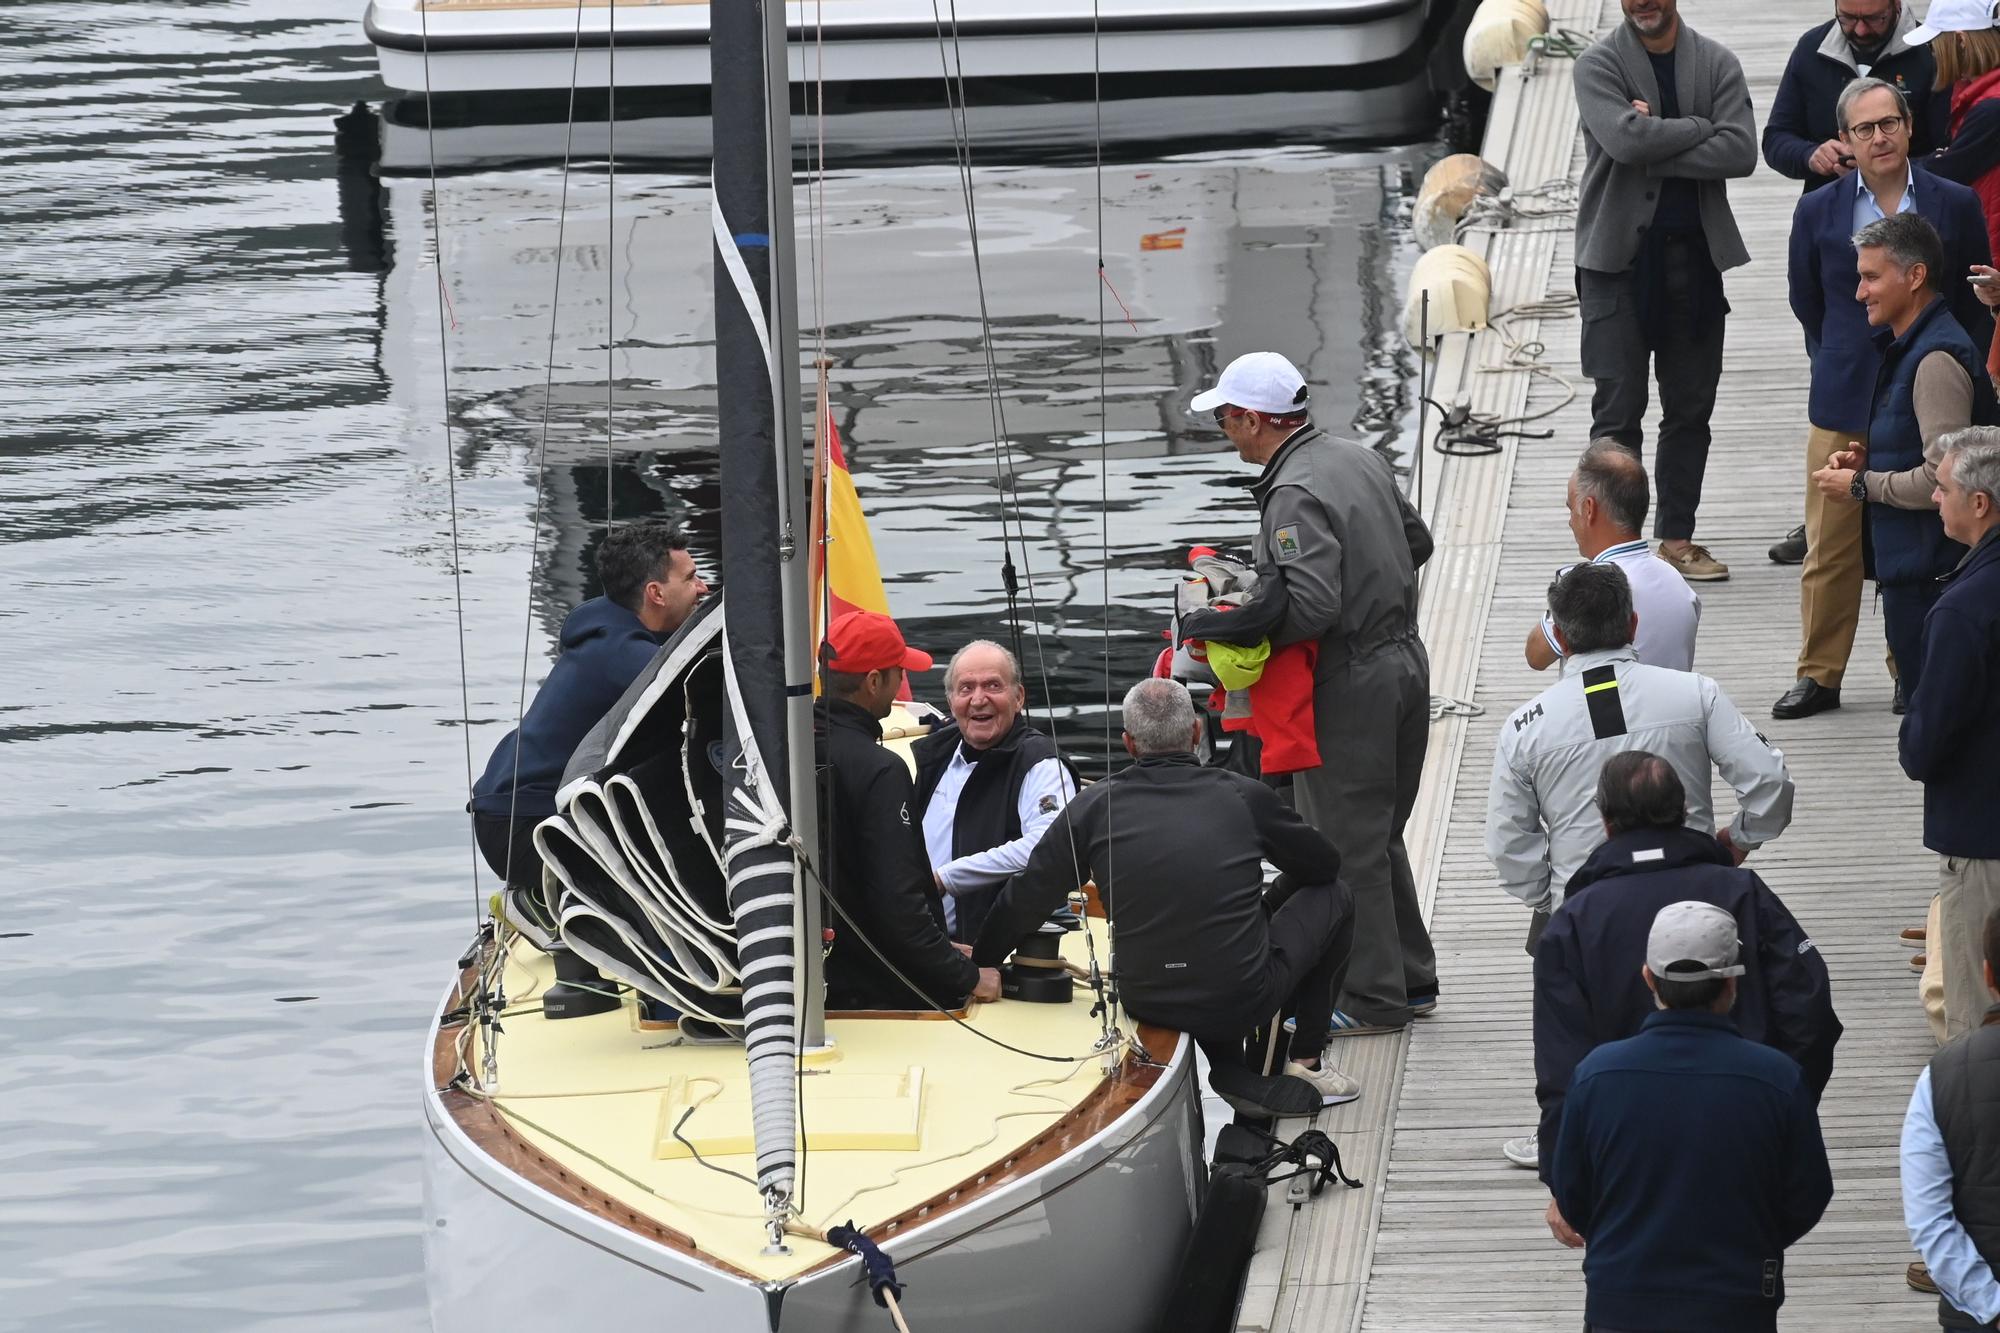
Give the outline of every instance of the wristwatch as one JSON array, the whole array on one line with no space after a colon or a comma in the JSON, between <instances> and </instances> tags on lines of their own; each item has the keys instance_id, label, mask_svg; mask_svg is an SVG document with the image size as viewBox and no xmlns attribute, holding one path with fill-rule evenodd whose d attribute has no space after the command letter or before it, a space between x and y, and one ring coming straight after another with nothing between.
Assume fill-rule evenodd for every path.
<instances>
[{"instance_id":1,"label":"wristwatch","mask_svg":"<svg viewBox=\"0 0 2000 1333\"><path fill-rule=\"evenodd\" d=\"M1859 503L1865 503L1868 498L1864 478L1865 474L1857 470L1850 483L1849 492L1852 499Z\"/></svg>"}]
</instances>

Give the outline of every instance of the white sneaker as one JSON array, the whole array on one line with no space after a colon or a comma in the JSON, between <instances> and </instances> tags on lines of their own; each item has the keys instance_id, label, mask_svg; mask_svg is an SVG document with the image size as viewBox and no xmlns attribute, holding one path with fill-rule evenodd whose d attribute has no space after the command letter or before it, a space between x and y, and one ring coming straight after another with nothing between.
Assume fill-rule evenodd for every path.
<instances>
[{"instance_id":1,"label":"white sneaker","mask_svg":"<svg viewBox=\"0 0 2000 1333\"><path fill-rule=\"evenodd\" d=\"M1285 1075L1308 1083L1318 1091L1324 1106L1338 1105L1359 1099L1361 1091L1359 1083L1323 1060L1319 1068L1310 1068L1296 1061L1287 1061L1283 1071Z\"/></svg>"},{"instance_id":2,"label":"white sneaker","mask_svg":"<svg viewBox=\"0 0 2000 1333\"><path fill-rule=\"evenodd\" d=\"M1531 1133L1526 1136L1510 1139L1503 1143L1503 1152L1506 1158L1516 1166L1531 1170L1538 1170L1539 1163L1538 1133Z\"/></svg>"}]
</instances>

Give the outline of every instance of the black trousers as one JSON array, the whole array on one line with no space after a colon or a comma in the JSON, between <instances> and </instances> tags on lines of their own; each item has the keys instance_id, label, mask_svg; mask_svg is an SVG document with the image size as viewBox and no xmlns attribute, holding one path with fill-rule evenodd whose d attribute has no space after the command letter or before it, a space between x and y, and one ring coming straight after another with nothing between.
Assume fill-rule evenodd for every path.
<instances>
[{"instance_id":1,"label":"black trousers","mask_svg":"<svg viewBox=\"0 0 2000 1333\"><path fill-rule=\"evenodd\" d=\"M495 876L514 887L539 888L541 880L541 862L532 842L532 831L544 816L510 818L504 815L473 813L475 840L483 857Z\"/></svg>"},{"instance_id":2,"label":"black trousers","mask_svg":"<svg viewBox=\"0 0 2000 1333\"><path fill-rule=\"evenodd\" d=\"M1923 627L1926 616L1941 594L1942 586L1938 581L1927 579L1917 583L1881 586L1880 591L1885 635L1906 699L1914 694L1922 668L1923 648Z\"/></svg>"},{"instance_id":3,"label":"black trousers","mask_svg":"<svg viewBox=\"0 0 2000 1333\"><path fill-rule=\"evenodd\" d=\"M1334 996L1341 990L1354 945L1355 919L1353 895L1344 882L1298 886L1282 875L1266 896L1271 951L1242 1008L1213 1025L1189 1030L1212 1064L1249 1062L1261 1067L1265 1041L1252 1041L1253 1050L1246 1054L1246 1038L1256 1037L1274 1015L1296 1019L1289 1058L1318 1057L1330 1026ZM1287 1053L1280 1051L1273 1059L1272 1073L1280 1071ZM1282 1043L1282 1027L1261 1034Z\"/></svg>"},{"instance_id":4,"label":"black trousers","mask_svg":"<svg viewBox=\"0 0 2000 1333\"><path fill-rule=\"evenodd\" d=\"M1710 424L1723 362L1726 305L1710 293L1716 278L1705 247L1694 238L1687 242L1667 241L1650 253L1659 273L1576 271L1582 326L1581 369L1593 380L1592 437L1613 437L1636 454L1643 453L1643 421L1649 402L1649 365L1659 384L1661 421L1652 473L1655 505L1655 537L1683 541L1693 536L1711 440Z\"/></svg>"}]
</instances>

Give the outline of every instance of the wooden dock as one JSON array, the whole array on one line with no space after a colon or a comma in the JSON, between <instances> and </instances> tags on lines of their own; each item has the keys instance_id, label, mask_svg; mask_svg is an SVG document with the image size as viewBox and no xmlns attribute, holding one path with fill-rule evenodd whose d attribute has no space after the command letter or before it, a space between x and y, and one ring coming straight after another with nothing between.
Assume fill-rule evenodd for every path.
<instances>
[{"instance_id":1,"label":"wooden dock","mask_svg":"<svg viewBox=\"0 0 2000 1333\"><path fill-rule=\"evenodd\" d=\"M1241 1329L1441 1333L1462 1328L1572 1332L1583 1325L1580 1256L1554 1243L1541 1220L1548 1196L1533 1174L1505 1162L1499 1144L1534 1127L1525 911L1496 887L1481 841L1496 726L1550 680L1527 669L1520 648L1555 568L1576 558L1563 517L1565 481L1590 432L1574 317L1515 320L1506 333L1546 344L1540 360L1578 388L1577 398L1539 423L1554 439L1513 441L1491 458L1428 458L1422 498L1442 545L1425 583L1425 627L1437 693L1484 711L1435 724L1423 800L1409 832L1437 943L1444 997L1438 1013L1406 1034L1337 1042L1335 1053L1364 1084L1363 1100L1322 1116L1366 1189L1332 1192L1294 1211L1274 1192L1246 1287ZM1797 569L1770 564L1764 550L1801 519L1807 376L1801 335L1784 299L1786 238L1800 187L1763 167L1729 192L1754 263L1728 275L1728 350L1697 537L1732 567L1731 581L1702 586L1704 613L1697 662L1784 751L1799 788L1794 824L1749 862L1800 917L1826 957L1845 1034L1821 1112L1837 1193L1818 1229L1789 1254L1782 1329L1934 1330L1934 1302L1903 1284L1910 1250L1900 1211L1897 1146L1909 1088L1933 1048L1898 929L1921 922L1936 881L1935 858L1920 845L1920 791L1898 769L1879 611L1869 598L1839 711L1799 722L1771 721L1768 706L1793 681L1798 639ZM1578 175L1581 159L1568 60L1551 57L1503 76L1484 150L1519 190ZM1796 37L1830 15L1824 0L1682 0L1683 20L1739 54L1762 123ZM1504 368L1500 335L1447 337L1438 359L1437 397L1506 417L1556 407L1568 390L1554 379ZM1566 219L1467 238L1494 267L1496 312L1573 294L1571 229ZM1556 25L1592 34L1621 21L1617 0L1553 0ZM1719 819L1734 809L1718 782Z\"/></svg>"}]
</instances>

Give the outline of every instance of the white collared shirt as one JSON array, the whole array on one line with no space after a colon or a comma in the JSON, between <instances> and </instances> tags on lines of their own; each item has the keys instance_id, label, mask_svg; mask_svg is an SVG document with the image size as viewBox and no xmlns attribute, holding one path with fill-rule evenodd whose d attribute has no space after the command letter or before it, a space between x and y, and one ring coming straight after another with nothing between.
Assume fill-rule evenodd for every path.
<instances>
[{"instance_id":1,"label":"white collared shirt","mask_svg":"<svg viewBox=\"0 0 2000 1333\"><path fill-rule=\"evenodd\" d=\"M1035 764L1023 779L1016 810L1022 836L1000 846L953 860L952 853L955 816L960 795L975 766L965 758L963 744L956 748L931 797L923 815L923 830L927 854L946 896L943 903L948 927L956 929L955 895L1000 884L1024 867L1040 838L1076 791L1064 764L1054 757Z\"/></svg>"},{"instance_id":2,"label":"white collared shirt","mask_svg":"<svg viewBox=\"0 0 2000 1333\"><path fill-rule=\"evenodd\" d=\"M1595 557L1593 563L1615 563L1626 574L1639 622L1634 644L1640 663L1683 671L1693 670L1701 610L1700 598L1675 568L1657 556L1642 538L1607 548ZM1555 637L1552 619L1545 614L1541 628L1546 642L1559 657L1563 653Z\"/></svg>"}]
</instances>

